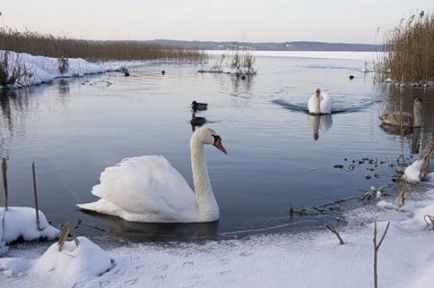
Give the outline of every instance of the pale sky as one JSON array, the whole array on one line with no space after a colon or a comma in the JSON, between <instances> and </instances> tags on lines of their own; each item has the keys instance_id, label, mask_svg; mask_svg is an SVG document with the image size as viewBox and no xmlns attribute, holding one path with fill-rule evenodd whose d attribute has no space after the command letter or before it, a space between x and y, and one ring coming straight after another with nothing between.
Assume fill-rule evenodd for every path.
<instances>
[{"instance_id":1,"label":"pale sky","mask_svg":"<svg viewBox=\"0 0 434 288\"><path fill-rule=\"evenodd\" d=\"M1 0L0 7L1 16L0 24L15 28L80 38L109 40L118 39L142 40L161 39L235 41L275 42L288 41L317 41L363 43L377 43L382 41L384 33L397 25L402 17L407 17L419 10L434 11L434 0L270 0L266 1L254 0L117 0ZM380 27L380 32L377 36L377 27Z\"/></svg>"}]
</instances>

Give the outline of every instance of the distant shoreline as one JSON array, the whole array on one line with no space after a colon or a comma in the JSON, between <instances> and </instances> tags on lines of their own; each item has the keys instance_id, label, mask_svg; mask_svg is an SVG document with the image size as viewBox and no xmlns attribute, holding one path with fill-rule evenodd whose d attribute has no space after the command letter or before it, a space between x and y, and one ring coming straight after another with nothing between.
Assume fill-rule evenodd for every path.
<instances>
[{"instance_id":1,"label":"distant shoreline","mask_svg":"<svg viewBox=\"0 0 434 288\"><path fill-rule=\"evenodd\" d=\"M146 41L146 42L154 44L173 46L188 49L213 50L218 50L235 49L233 48L261 51L336 51L347 52L351 51L362 52L380 52L385 50L383 44L368 44L346 43L335 43L311 41L276 42L249 42L227 41L187 41L179 40L158 39Z\"/></svg>"},{"instance_id":2,"label":"distant shoreline","mask_svg":"<svg viewBox=\"0 0 434 288\"><path fill-rule=\"evenodd\" d=\"M303 58L326 59L337 59L358 60L372 62L378 57L383 55L383 52L379 51L261 51L255 50L251 52L255 57L278 57ZM205 53L210 56L219 56L229 50L204 50Z\"/></svg>"}]
</instances>

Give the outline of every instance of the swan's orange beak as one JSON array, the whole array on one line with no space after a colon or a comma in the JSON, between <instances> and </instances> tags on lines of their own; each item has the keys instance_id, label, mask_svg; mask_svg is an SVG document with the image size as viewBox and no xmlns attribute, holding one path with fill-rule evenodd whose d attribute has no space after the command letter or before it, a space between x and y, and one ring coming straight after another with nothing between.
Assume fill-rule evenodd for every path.
<instances>
[{"instance_id":1,"label":"swan's orange beak","mask_svg":"<svg viewBox=\"0 0 434 288\"><path fill-rule=\"evenodd\" d=\"M214 138L215 140L213 145L219 150L226 154L228 154L221 141L221 140L220 136L216 135L214 135Z\"/></svg>"},{"instance_id":2,"label":"swan's orange beak","mask_svg":"<svg viewBox=\"0 0 434 288\"><path fill-rule=\"evenodd\" d=\"M226 150L221 142L216 142L215 144L214 142L214 146L221 151L226 154L228 154Z\"/></svg>"}]
</instances>

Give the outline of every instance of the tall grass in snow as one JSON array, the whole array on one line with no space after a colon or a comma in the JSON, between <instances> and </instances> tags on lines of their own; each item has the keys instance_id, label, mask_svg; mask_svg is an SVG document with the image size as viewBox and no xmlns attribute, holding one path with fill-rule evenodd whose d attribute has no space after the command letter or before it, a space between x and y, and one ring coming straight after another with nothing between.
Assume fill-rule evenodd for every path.
<instances>
[{"instance_id":1,"label":"tall grass in snow","mask_svg":"<svg viewBox=\"0 0 434 288\"><path fill-rule=\"evenodd\" d=\"M20 31L5 27L0 27L0 50L7 50L17 52L22 52L37 55L59 58L63 57L70 58L82 58L93 61L118 60L153 60L157 59L166 60L199 60L204 57L203 53L197 50L160 45L142 41L98 41L78 39L74 39L63 36L56 36L29 31Z\"/></svg>"},{"instance_id":2,"label":"tall grass in snow","mask_svg":"<svg viewBox=\"0 0 434 288\"><path fill-rule=\"evenodd\" d=\"M383 79L389 77L396 81L405 82L430 81L434 81L434 15L423 11L416 15L412 15L409 19L402 19L400 23L389 35L386 39L385 44L389 52L377 62L377 70Z\"/></svg>"}]
</instances>

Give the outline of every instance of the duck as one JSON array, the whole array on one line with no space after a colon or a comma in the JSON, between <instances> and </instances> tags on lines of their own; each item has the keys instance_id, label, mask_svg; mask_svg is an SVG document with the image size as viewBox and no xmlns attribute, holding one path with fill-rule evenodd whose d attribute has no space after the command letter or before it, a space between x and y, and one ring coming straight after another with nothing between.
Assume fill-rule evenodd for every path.
<instances>
[{"instance_id":1,"label":"duck","mask_svg":"<svg viewBox=\"0 0 434 288\"><path fill-rule=\"evenodd\" d=\"M207 108L208 104L206 103L194 101L192 101L191 107L194 112L198 111L202 111L207 110Z\"/></svg>"},{"instance_id":2,"label":"duck","mask_svg":"<svg viewBox=\"0 0 434 288\"><path fill-rule=\"evenodd\" d=\"M325 93L321 93L321 89L317 89L315 92L310 98L308 102L308 113L314 115L331 114L332 104L332 98Z\"/></svg>"},{"instance_id":3,"label":"duck","mask_svg":"<svg viewBox=\"0 0 434 288\"><path fill-rule=\"evenodd\" d=\"M387 113L383 115L379 116L380 122L381 120L382 125L391 126L414 127L422 127L422 99L416 97L413 104L413 114L405 112L397 112Z\"/></svg>"},{"instance_id":4,"label":"duck","mask_svg":"<svg viewBox=\"0 0 434 288\"><path fill-rule=\"evenodd\" d=\"M129 158L124 159L116 165L105 169L100 176L100 183L93 187L91 193L100 198L96 201L77 205L79 209L119 217L127 221L154 223L201 223L218 221L220 214L219 207L215 197L208 172L204 146L212 145L225 154L228 154L222 143L222 139L213 129L204 126L197 129L191 136L190 143L191 163L194 187L193 191L178 171L161 155L148 155Z\"/></svg>"}]
</instances>

